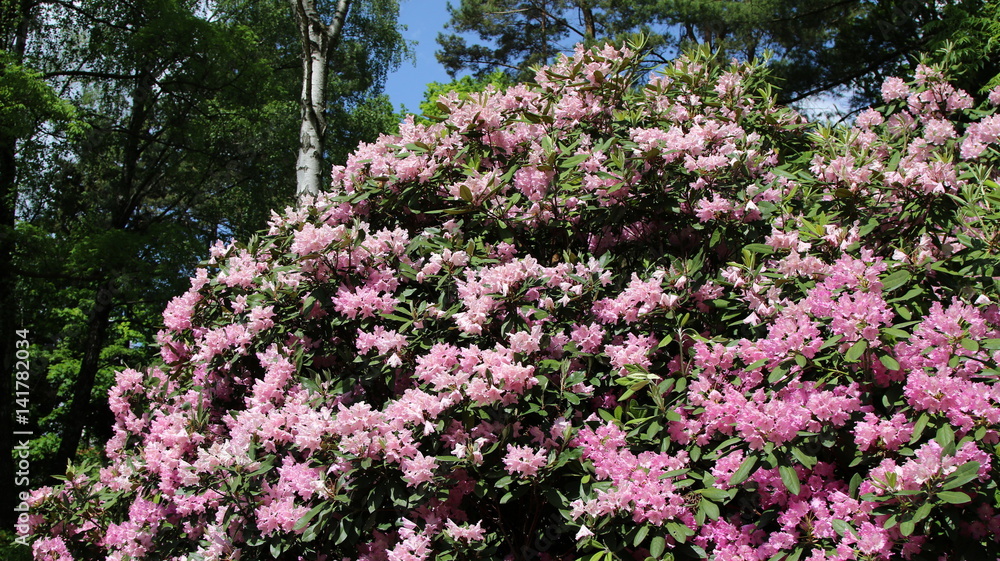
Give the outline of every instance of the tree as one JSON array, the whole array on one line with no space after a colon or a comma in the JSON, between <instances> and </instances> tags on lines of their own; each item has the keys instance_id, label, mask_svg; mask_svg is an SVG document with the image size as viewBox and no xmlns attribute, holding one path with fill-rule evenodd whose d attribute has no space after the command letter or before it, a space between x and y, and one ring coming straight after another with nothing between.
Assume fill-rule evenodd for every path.
<instances>
[{"instance_id":1,"label":"tree","mask_svg":"<svg viewBox=\"0 0 1000 561\"><path fill-rule=\"evenodd\" d=\"M533 78L529 67L550 62L558 53L569 51L577 41L590 46L600 40L619 40L629 33L644 32L647 36L647 45L652 48L662 47L666 39L661 30L662 15L653 12L648 5L654 2L625 2L621 0L497 0L484 1L461 0L457 7L449 3L450 20L447 25L456 33L439 34L437 40L440 46L437 57L453 78L462 70L472 70L478 78L496 70L503 70L517 81ZM482 42L470 46L461 34L476 33Z\"/></svg>"},{"instance_id":2,"label":"tree","mask_svg":"<svg viewBox=\"0 0 1000 561\"><path fill-rule=\"evenodd\" d=\"M23 172L13 186L21 202L12 236L12 291L22 325L32 327L34 417L40 427L32 450L35 482L62 471L84 441L104 439L110 419L92 414L103 410L110 371L126 358L148 363L158 329L155 310L184 287L178 286L209 240L235 233L243 236L262 227L272 207L284 205L292 196L286 147L294 141L295 109L289 94L297 80L292 66L284 70L273 43L261 43L262 27L253 28L220 10L209 15L195 13L195 3L168 0L136 3L102 2L44 5L43 16L32 23L27 55L42 71L46 83L68 93L86 130L50 127L18 155Z\"/></svg>"},{"instance_id":3,"label":"tree","mask_svg":"<svg viewBox=\"0 0 1000 561\"><path fill-rule=\"evenodd\" d=\"M297 185L296 194L300 200L318 194L326 176L324 158L327 148L327 132L331 108L330 88L336 96L332 100L342 102L344 97L380 92L388 71L398 67L408 50L397 23L399 9L397 0L379 0L354 3L349 0L339 0L331 7L321 0L290 0L299 34L302 51L301 127L296 170Z\"/></svg>"},{"instance_id":4,"label":"tree","mask_svg":"<svg viewBox=\"0 0 1000 561\"><path fill-rule=\"evenodd\" d=\"M771 66L783 103L794 102L826 91L854 94L857 106L873 103L884 79L895 74L912 72L922 52L934 53L953 37L964 42L965 62L991 77L1000 74L997 58L977 56L996 48L995 19L990 19L997 3L974 0L934 3L900 0L889 2L870 2L863 0L770 0L762 2L724 1L587 1L551 0L474 2L465 0L451 10L449 26L459 33L476 33L481 41L470 46L459 34L439 35L439 59L453 75L462 70L484 72L501 67L519 78L531 78L527 69L569 49L566 40L587 42L613 39L628 31L652 34L650 61L661 62L673 54L702 43L726 56L749 60L771 53ZM958 85L980 87L984 82L976 81L977 75Z\"/></svg>"},{"instance_id":5,"label":"tree","mask_svg":"<svg viewBox=\"0 0 1000 561\"><path fill-rule=\"evenodd\" d=\"M940 68L922 65L913 81L888 80L880 107L861 113L853 126L821 127L776 104L763 64L722 62L701 49L648 79L635 50L607 46L574 52L539 71L537 83L444 98L439 123L403 122L398 134L363 146L332 173L332 189L274 219L268 234L213 247L212 257L164 312L163 365L119 372L109 400L117 418L107 467L73 470L66 484L34 493L36 556L165 558L512 559L778 559L996 558L999 552L1000 384L1000 231L994 220L1000 201L1000 87L980 102L949 84Z\"/></svg>"}]
</instances>

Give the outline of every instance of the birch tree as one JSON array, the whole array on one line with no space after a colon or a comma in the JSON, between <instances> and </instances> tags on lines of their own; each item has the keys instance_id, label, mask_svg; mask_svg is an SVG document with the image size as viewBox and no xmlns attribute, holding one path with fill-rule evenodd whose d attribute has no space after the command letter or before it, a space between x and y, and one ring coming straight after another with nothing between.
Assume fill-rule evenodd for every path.
<instances>
[{"instance_id":1,"label":"birch tree","mask_svg":"<svg viewBox=\"0 0 1000 561\"><path fill-rule=\"evenodd\" d=\"M325 176L327 136L332 100L343 106L362 104L368 96L380 94L388 72L398 67L408 52L398 21L399 0L290 0L301 43L302 85L300 98L301 116L300 138L296 167L296 194L299 199L316 195L322 188Z\"/></svg>"},{"instance_id":2,"label":"birch tree","mask_svg":"<svg viewBox=\"0 0 1000 561\"><path fill-rule=\"evenodd\" d=\"M299 198L318 194L322 182L323 156L322 147L326 130L325 105L330 51L340 39L344 22L351 4L351 0L338 0L330 24L325 23L318 12L316 0L292 0L302 47L302 62L301 121L300 142L296 167L296 193Z\"/></svg>"}]
</instances>

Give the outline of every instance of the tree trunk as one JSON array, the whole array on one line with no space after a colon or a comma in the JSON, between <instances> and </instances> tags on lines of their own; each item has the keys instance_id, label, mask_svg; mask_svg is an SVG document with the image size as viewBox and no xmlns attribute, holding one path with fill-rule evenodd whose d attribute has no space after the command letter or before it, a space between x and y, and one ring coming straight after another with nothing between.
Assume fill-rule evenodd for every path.
<instances>
[{"instance_id":1,"label":"tree trunk","mask_svg":"<svg viewBox=\"0 0 1000 561\"><path fill-rule=\"evenodd\" d=\"M596 37L596 26L592 8L589 1L581 1L578 5L581 12L585 30L585 41L593 41Z\"/></svg>"},{"instance_id":2,"label":"tree trunk","mask_svg":"<svg viewBox=\"0 0 1000 561\"><path fill-rule=\"evenodd\" d=\"M82 438L86 413L92 405L92 394L109 325L120 275L119 271L106 270L96 292L94 305L89 318L83 356L74 385L72 399L64 424L59 448L54 458L51 473L56 474L62 473L68 461L75 459ZM148 120L152 107L156 102L154 88L156 71L154 66L147 65L137 72L135 88L132 93L130 113L124 139L122 169L115 195L111 202L112 210L109 227L118 230L128 229L139 204L138 193L141 183L139 161L148 133Z\"/></svg>"},{"instance_id":3,"label":"tree trunk","mask_svg":"<svg viewBox=\"0 0 1000 561\"><path fill-rule=\"evenodd\" d=\"M324 178L323 151L326 129L326 90L330 53L339 41L351 0L338 0L330 25L324 23L317 9L316 0L291 0L301 42L303 75L300 101L301 113L300 142L296 167L296 196L299 201L316 195L320 192Z\"/></svg>"},{"instance_id":4,"label":"tree trunk","mask_svg":"<svg viewBox=\"0 0 1000 561\"><path fill-rule=\"evenodd\" d=\"M107 280L98 287L92 313L89 319L84 355L74 385L73 395L58 451L53 460L53 474L62 473L66 466L67 462L75 458L82 436L85 420L92 403L92 392L97 373L100 367L100 358L110 321L111 312L114 306L114 298L115 284L113 280Z\"/></svg>"}]
</instances>

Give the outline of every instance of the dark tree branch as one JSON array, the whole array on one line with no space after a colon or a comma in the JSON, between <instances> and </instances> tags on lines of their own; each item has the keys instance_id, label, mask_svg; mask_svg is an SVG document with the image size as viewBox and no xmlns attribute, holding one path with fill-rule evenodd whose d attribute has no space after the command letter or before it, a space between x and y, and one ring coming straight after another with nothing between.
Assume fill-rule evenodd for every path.
<instances>
[{"instance_id":1,"label":"dark tree branch","mask_svg":"<svg viewBox=\"0 0 1000 561\"><path fill-rule=\"evenodd\" d=\"M839 86L846 85L876 70L886 64L909 54L919 49L919 47L926 43L926 39L922 39L918 42L910 45L906 48L893 51L889 54L869 63L863 67L838 79L827 82L800 94L786 100L785 103L794 103L808 97L822 92L829 91Z\"/></svg>"}]
</instances>

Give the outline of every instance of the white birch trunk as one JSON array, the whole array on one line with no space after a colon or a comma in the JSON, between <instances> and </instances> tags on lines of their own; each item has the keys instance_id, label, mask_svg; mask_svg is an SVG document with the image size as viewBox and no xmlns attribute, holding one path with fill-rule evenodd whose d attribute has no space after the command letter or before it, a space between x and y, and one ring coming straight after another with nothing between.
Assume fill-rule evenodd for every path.
<instances>
[{"instance_id":1,"label":"white birch trunk","mask_svg":"<svg viewBox=\"0 0 1000 561\"><path fill-rule=\"evenodd\" d=\"M301 112L300 142L296 166L296 197L299 202L317 195L323 186L323 148L326 130L326 90L330 53L340 39L342 29L351 0L338 0L330 25L323 23L316 6L316 0L291 0L302 45L302 64L303 72L300 102Z\"/></svg>"}]
</instances>

